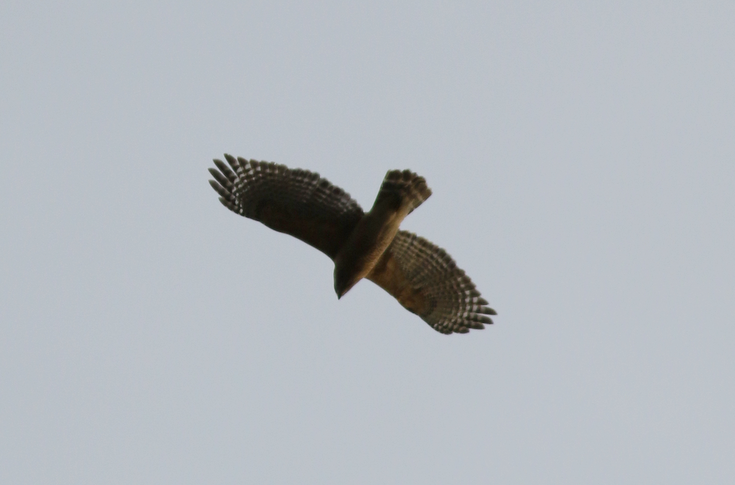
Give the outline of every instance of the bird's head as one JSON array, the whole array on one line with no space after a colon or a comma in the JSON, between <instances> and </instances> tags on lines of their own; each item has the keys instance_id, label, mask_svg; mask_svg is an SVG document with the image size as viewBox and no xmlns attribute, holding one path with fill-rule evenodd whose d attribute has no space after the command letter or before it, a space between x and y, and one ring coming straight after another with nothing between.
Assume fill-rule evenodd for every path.
<instances>
[{"instance_id":1,"label":"bird's head","mask_svg":"<svg viewBox=\"0 0 735 485\"><path fill-rule=\"evenodd\" d=\"M339 264L335 265L334 278L334 289L339 299L351 289L356 284L357 280L355 280L354 275L343 266Z\"/></svg>"}]
</instances>

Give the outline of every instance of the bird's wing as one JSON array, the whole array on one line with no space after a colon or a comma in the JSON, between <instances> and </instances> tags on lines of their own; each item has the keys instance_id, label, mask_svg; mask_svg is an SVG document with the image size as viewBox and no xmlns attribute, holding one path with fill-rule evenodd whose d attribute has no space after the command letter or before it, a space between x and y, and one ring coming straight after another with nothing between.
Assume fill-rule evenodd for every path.
<instances>
[{"instance_id":1,"label":"bird's wing","mask_svg":"<svg viewBox=\"0 0 735 485\"><path fill-rule=\"evenodd\" d=\"M219 170L209 169L215 180L210 180L210 184L220 196L220 202L233 212L258 221L275 230L295 237L320 250L333 259L355 226L364 214L358 203L343 190L315 173L299 169L290 169L283 165L233 157L226 154L227 165L220 160L213 160Z\"/></svg>"},{"instance_id":2,"label":"bird's wing","mask_svg":"<svg viewBox=\"0 0 735 485\"><path fill-rule=\"evenodd\" d=\"M485 324L492 324L492 320L486 315L496 315L495 311L487 306L488 302L481 297L471 280L445 251L423 238L405 231L399 231L373 270L367 277L392 295L406 308L419 316L433 328L442 333L466 333L471 329L483 329Z\"/></svg>"}]
</instances>

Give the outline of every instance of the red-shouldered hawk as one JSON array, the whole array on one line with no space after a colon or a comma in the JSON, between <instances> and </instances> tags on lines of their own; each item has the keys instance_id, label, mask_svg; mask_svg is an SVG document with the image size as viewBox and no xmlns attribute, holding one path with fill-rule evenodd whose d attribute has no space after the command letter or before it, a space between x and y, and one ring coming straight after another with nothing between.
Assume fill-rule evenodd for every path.
<instances>
[{"instance_id":1,"label":"red-shouldered hawk","mask_svg":"<svg viewBox=\"0 0 735 485\"><path fill-rule=\"evenodd\" d=\"M368 278L393 296L407 309L416 314L440 333L466 333L471 329L481 329L494 322L487 316L497 314L481 296L470 279L445 251L423 238L399 229L401 221L433 194L423 178L408 170L387 172L373 206L367 214L346 192L315 173L272 163L233 157L225 154L229 167L220 160L213 160L219 170L209 169L214 178L210 183L220 196L220 202L233 212L260 222L273 229L293 236L322 251L335 262L334 285L339 299L361 279Z\"/></svg>"}]
</instances>

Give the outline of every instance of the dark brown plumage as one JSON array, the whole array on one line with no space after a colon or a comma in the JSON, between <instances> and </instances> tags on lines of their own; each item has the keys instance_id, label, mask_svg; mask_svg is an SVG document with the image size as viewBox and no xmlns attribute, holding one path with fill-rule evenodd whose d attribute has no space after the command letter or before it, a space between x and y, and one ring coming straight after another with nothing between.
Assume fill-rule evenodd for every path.
<instances>
[{"instance_id":1,"label":"dark brown plumage","mask_svg":"<svg viewBox=\"0 0 735 485\"><path fill-rule=\"evenodd\" d=\"M377 284L393 296L406 308L419 316L437 331L444 333L467 333L471 328L480 329L493 322L487 315L496 315L481 296L468 276L460 269L446 252L423 238L399 229L401 221L432 194L423 178L407 170L387 173L371 211L366 214L346 192L311 172L266 162L261 162L225 155L228 165L219 160L213 161L219 170L209 169L214 178L210 183L220 196L220 202L233 212L258 221L277 231L289 234L322 251L335 262L335 291L340 298L361 279L366 278Z\"/></svg>"}]
</instances>

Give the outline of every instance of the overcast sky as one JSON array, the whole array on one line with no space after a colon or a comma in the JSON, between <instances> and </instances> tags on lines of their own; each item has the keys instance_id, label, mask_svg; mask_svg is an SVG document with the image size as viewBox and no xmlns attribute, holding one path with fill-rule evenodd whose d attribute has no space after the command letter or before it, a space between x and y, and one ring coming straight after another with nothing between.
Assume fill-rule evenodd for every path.
<instances>
[{"instance_id":1,"label":"overcast sky","mask_svg":"<svg viewBox=\"0 0 735 485\"><path fill-rule=\"evenodd\" d=\"M41 2L5 0L0 5L0 478L2 484L196 484L207 483L440 484L735 484L735 2L716 2L156 2ZM210 161L225 152L319 172L369 210L386 170L409 168L424 176L435 194L402 224L448 251L498 312L494 326L464 335L441 336L374 284L363 280L338 302L333 289L333 262L312 247L225 210L208 184Z\"/></svg>"}]
</instances>

